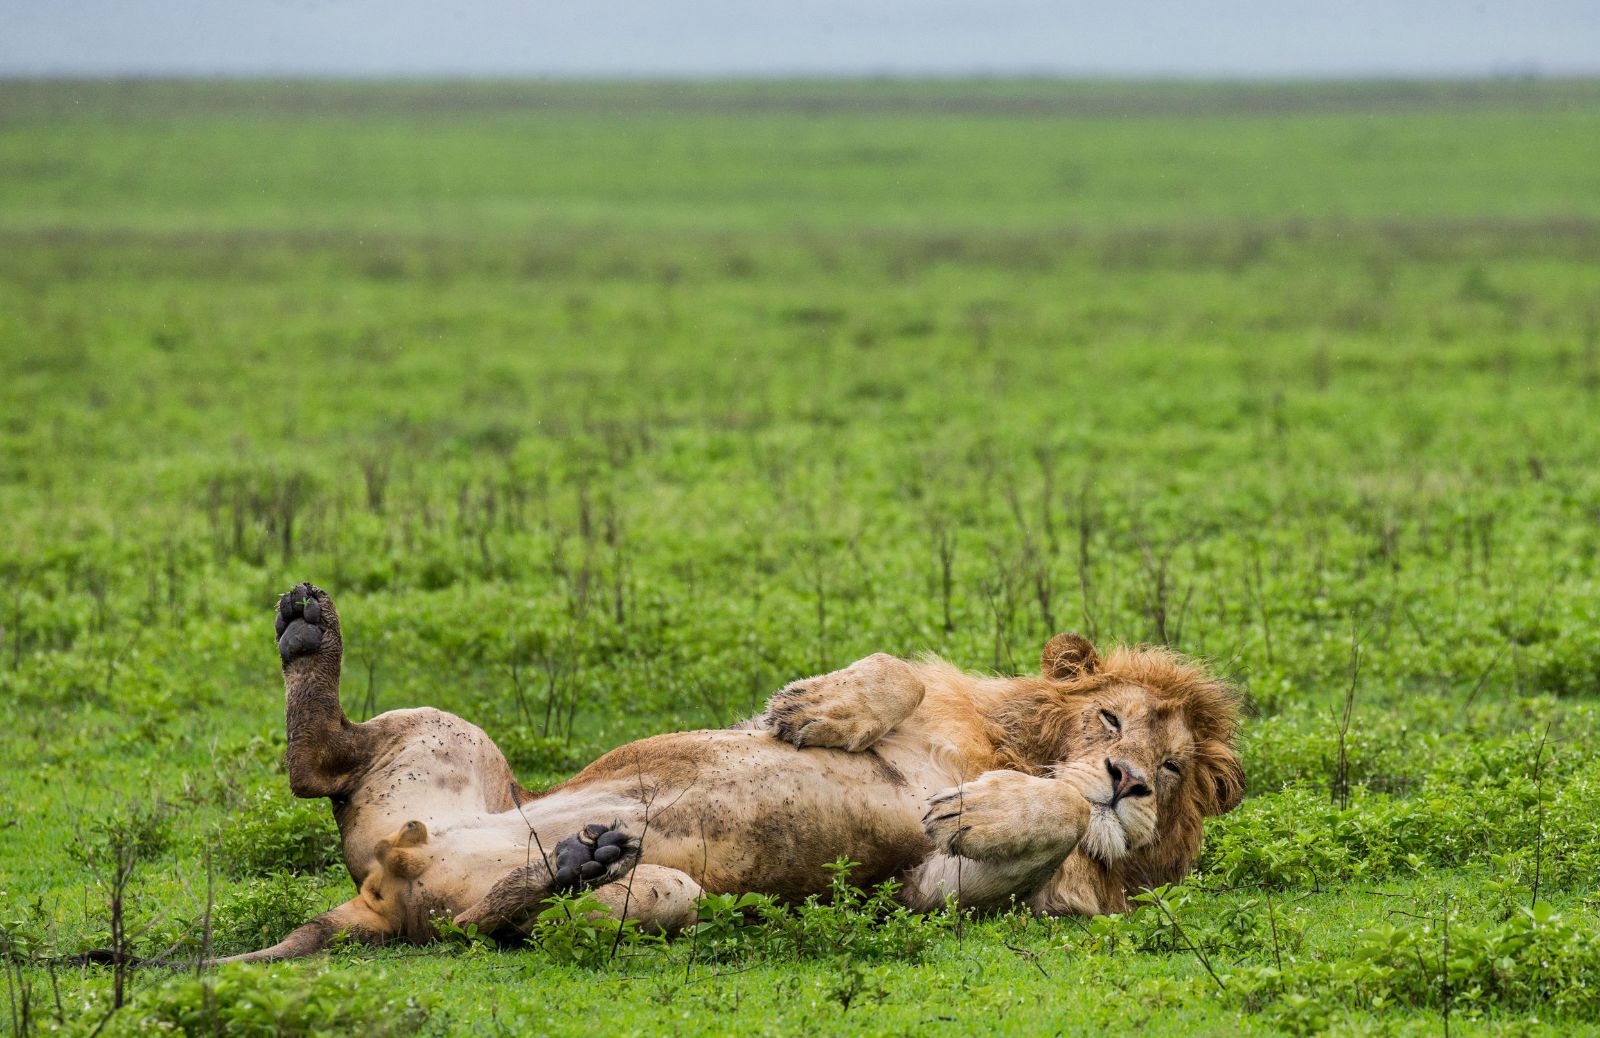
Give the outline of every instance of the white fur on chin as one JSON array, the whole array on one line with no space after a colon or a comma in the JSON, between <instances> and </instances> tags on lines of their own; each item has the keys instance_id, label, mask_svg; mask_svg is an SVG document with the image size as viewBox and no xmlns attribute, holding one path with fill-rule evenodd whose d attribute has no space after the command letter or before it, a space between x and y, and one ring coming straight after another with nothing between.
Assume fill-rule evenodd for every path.
<instances>
[{"instance_id":1,"label":"white fur on chin","mask_svg":"<svg viewBox=\"0 0 1600 1038\"><path fill-rule=\"evenodd\" d=\"M1080 840L1079 849L1088 855L1108 865L1117 862L1127 851L1127 843L1123 825L1113 808L1099 804L1093 804L1088 825Z\"/></svg>"},{"instance_id":2,"label":"white fur on chin","mask_svg":"<svg viewBox=\"0 0 1600 1038\"><path fill-rule=\"evenodd\" d=\"M1089 823L1078 845L1083 852L1107 865L1113 864L1128 853L1148 844L1154 836L1155 824L1155 812L1152 805L1124 799L1114 807L1091 801L1091 813Z\"/></svg>"}]
</instances>

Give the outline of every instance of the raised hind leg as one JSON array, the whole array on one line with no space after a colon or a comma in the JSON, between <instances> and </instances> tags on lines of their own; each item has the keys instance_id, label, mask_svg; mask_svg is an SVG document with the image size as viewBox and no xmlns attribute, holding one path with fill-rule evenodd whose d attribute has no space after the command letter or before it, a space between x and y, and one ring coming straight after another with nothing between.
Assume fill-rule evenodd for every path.
<instances>
[{"instance_id":1,"label":"raised hind leg","mask_svg":"<svg viewBox=\"0 0 1600 1038\"><path fill-rule=\"evenodd\" d=\"M459 819L464 813L509 811L528 794L517 785L502 753L482 730L458 717L430 708L391 711L361 724L348 720L338 698L343 638L337 610L328 593L309 583L301 583L280 598L276 611L276 634L286 690L287 767L291 791L299 797L331 797L342 837L344 856L356 884L361 883L379 838L407 820L419 819L437 827Z\"/></svg>"},{"instance_id":2,"label":"raised hind leg","mask_svg":"<svg viewBox=\"0 0 1600 1038\"><path fill-rule=\"evenodd\" d=\"M298 797L336 797L348 793L354 785L359 767L368 760L367 733L347 719L340 704L339 686L342 657L342 636L337 610L328 594L310 583L300 583L280 598L276 612L277 645L282 664L286 694L287 767L291 790Z\"/></svg>"}]
</instances>

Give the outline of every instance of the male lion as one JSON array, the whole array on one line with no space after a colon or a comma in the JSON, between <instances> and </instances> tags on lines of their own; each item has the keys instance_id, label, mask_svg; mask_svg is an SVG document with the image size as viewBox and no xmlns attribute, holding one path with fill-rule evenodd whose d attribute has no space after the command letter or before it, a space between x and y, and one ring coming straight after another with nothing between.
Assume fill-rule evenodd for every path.
<instances>
[{"instance_id":1,"label":"male lion","mask_svg":"<svg viewBox=\"0 0 1600 1038\"><path fill-rule=\"evenodd\" d=\"M1165 648L1118 648L1103 657L1078 634L1056 635L1044 649L1042 675L981 679L935 659L912 663L879 653L828 675L793 683L774 695L764 713L731 729L658 735L612 750L567 781L539 794L518 787L503 755L483 731L454 715L428 708L393 711L355 725L340 707L341 629L334 604L320 588L300 583L278 603L276 626L287 694L287 772L295 796L330 798L357 896L297 929L276 946L220 961L280 959L311 953L341 930L361 939L428 941L440 916L504 939L522 930L551 894L589 887L613 912L669 932L692 924L701 892L762 892L793 900L826 890L829 864L842 855L860 863L852 878L865 884L896 877L906 905L927 910L952 898L978 910L1018 901L1041 913L1103 913L1124 910L1129 892L1183 878L1201 842L1203 818L1232 810L1244 794L1244 776L1234 750L1240 706L1236 691Z\"/></svg>"}]
</instances>

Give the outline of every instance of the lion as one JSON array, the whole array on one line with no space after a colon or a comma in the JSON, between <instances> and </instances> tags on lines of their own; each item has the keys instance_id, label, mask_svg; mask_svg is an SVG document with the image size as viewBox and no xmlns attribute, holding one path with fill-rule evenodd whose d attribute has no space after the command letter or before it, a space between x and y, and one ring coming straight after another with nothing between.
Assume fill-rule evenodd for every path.
<instances>
[{"instance_id":1,"label":"lion","mask_svg":"<svg viewBox=\"0 0 1600 1038\"><path fill-rule=\"evenodd\" d=\"M338 612L326 591L304 582L279 599L275 629L286 689L287 772L295 796L330 799L356 896L296 929L275 946L215 961L270 961L314 953L340 932L363 941L430 942L444 919L499 940L515 940L554 894L588 890L616 916L668 934L695 924L702 894L758 892L791 902L827 892L833 861L850 858L856 884L899 881L898 899L916 911L951 903L980 912L1018 904L1043 915L1123 912L1132 893L1184 878L1200 846L1205 818L1231 811L1245 794L1245 777L1236 752L1242 699L1231 686L1165 647L1116 648L1102 654L1080 634L1059 634L1047 642L1039 675L981 678L934 657L911 661L877 653L835 672L794 682L775 693L762 713L730 728L657 735L611 750L568 780L538 793L520 787L500 750L481 729L455 715L431 708L396 710L353 724L340 708L339 685L343 646Z\"/></svg>"}]
</instances>

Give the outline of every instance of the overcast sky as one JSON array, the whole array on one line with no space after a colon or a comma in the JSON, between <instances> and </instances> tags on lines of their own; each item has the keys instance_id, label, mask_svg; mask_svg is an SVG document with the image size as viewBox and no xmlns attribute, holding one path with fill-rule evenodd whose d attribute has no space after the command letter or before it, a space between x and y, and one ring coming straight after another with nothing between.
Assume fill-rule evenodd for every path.
<instances>
[{"instance_id":1,"label":"overcast sky","mask_svg":"<svg viewBox=\"0 0 1600 1038\"><path fill-rule=\"evenodd\" d=\"M1281 76L1571 74L1600 73L1600 0L1530 0L1474 3L1451 0L1097 0L592 0L174 0L0 0L0 74L299 75L374 76L440 75L659 76L1025 73L1273 77Z\"/></svg>"}]
</instances>

